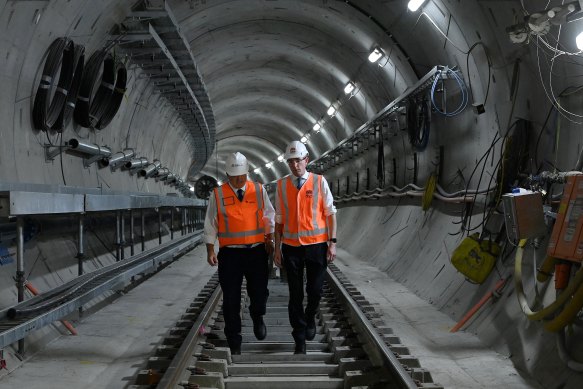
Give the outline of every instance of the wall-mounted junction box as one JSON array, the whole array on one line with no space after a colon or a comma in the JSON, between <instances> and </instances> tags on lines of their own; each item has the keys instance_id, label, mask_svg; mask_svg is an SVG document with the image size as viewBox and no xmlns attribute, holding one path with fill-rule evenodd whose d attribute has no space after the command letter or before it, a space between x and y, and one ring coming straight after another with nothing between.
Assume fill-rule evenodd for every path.
<instances>
[{"instance_id":1,"label":"wall-mounted junction box","mask_svg":"<svg viewBox=\"0 0 583 389\"><path fill-rule=\"evenodd\" d=\"M507 234L510 240L517 244L519 240L543 236L547 230L544 221L544 216L542 204L542 195L538 192L527 191L522 193L510 193L504 194L502 198L503 202Z\"/></svg>"},{"instance_id":2,"label":"wall-mounted junction box","mask_svg":"<svg viewBox=\"0 0 583 389\"><path fill-rule=\"evenodd\" d=\"M567 177L567 181L564 186L562 199L558 210L557 217L551 236L548 247L547 254L553 257L579 262L583 261L583 175L573 175Z\"/></svg>"}]
</instances>

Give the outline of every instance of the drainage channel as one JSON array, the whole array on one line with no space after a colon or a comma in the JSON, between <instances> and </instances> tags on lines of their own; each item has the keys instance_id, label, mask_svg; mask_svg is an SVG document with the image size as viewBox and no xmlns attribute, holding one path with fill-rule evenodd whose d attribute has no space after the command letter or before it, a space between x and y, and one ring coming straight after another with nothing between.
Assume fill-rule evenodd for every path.
<instances>
[{"instance_id":1,"label":"drainage channel","mask_svg":"<svg viewBox=\"0 0 583 389\"><path fill-rule=\"evenodd\" d=\"M155 355L149 359L147 368L139 372L136 382L131 388L170 388L268 389L388 388L442 388L432 381L431 374L419 366L419 361L410 354L408 349L385 323L381 316L333 264L329 270L317 320L317 332L314 340L306 342L307 354L294 354L294 343L287 313L288 285L279 278L270 279L268 306L264 320L267 327L267 337L259 342L253 334L253 324L248 312L248 301L243 291L242 331L243 341L240 355L231 355L223 332L224 324L220 309L221 294L216 273L209 281L157 350Z\"/></svg>"}]
</instances>

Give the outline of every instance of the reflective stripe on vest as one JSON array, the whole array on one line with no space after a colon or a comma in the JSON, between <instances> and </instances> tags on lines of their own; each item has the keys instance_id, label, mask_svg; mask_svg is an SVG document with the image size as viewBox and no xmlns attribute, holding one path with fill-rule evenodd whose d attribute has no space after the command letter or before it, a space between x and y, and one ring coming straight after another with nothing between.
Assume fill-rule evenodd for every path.
<instances>
[{"instance_id":1,"label":"reflective stripe on vest","mask_svg":"<svg viewBox=\"0 0 583 389\"><path fill-rule=\"evenodd\" d=\"M309 173L310 175L300 190L297 189L293 182L291 177L286 177L278 182L278 190L280 202L282 206L283 242L294 246L324 242L328 240L326 221L324 213L324 201L320 191L322 180L321 176ZM312 201L311 208L302 208L300 202L307 202ZM309 211L309 215L299 215L298 210L304 213ZM306 218L301 216L307 216L308 220Z\"/></svg>"},{"instance_id":2,"label":"reflective stripe on vest","mask_svg":"<svg viewBox=\"0 0 583 389\"><path fill-rule=\"evenodd\" d=\"M235 193L227 182L214 190L217 207L218 231L219 246L252 244L255 243L260 243L264 241L264 230L262 226L264 206L261 187L258 183L247 181L243 201L239 201ZM255 192L255 206L252 205L244 199Z\"/></svg>"}]
</instances>

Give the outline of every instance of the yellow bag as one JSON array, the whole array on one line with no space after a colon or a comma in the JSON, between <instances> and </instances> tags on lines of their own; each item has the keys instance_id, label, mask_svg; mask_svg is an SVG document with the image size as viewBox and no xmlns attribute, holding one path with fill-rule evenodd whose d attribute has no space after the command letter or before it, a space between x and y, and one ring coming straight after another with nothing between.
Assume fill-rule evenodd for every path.
<instances>
[{"instance_id":1,"label":"yellow bag","mask_svg":"<svg viewBox=\"0 0 583 389\"><path fill-rule=\"evenodd\" d=\"M451 262L456 269L470 280L479 284L483 283L491 272L495 264L497 258L500 253L500 246L496 243L490 240L483 240L479 243L479 234L475 233L465 238L455 250L452 255Z\"/></svg>"}]
</instances>

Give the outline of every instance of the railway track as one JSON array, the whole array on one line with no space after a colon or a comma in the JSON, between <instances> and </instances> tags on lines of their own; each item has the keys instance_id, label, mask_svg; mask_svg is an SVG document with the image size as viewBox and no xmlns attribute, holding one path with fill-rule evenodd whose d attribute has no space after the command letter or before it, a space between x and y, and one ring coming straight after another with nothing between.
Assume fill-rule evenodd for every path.
<instances>
[{"instance_id":1,"label":"railway track","mask_svg":"<svg viewBox=\"0 0 583 389\"><path fill-rule=\"evenodd\" d=\"M373 388L442 388L432 381L431 374L419 366L419 361L410 354L408 349L386 324L375 309L341 273L333 264L328 270L324 294L317 319L317 333L315 339L307 342L307 355L295 355L287 311L288 293L287 284L279 278L270 280L267 313L264 318L267 328L267 337L260 342L253 336L253 325L248 312L248 300L243 296L242 334L243 340L241 355L231 355L223 331L224 324L220 311L221 293L216 273L208 282L156 351L156 355L149 358L146 369L140 371L132 389L153 388L217 388L221 389L272 388L284 389Z\"/></svg>"}]
</instances>

